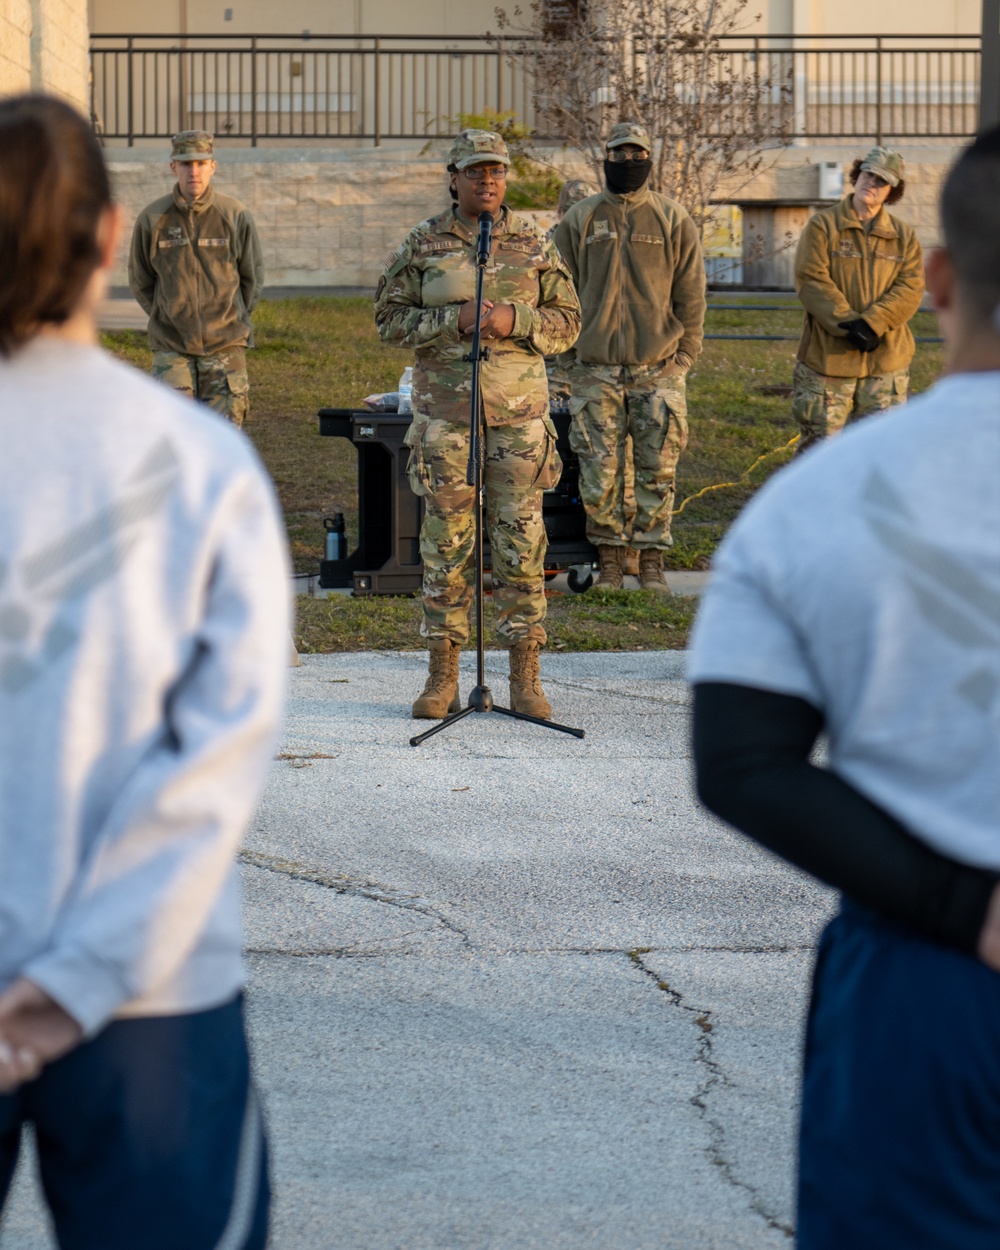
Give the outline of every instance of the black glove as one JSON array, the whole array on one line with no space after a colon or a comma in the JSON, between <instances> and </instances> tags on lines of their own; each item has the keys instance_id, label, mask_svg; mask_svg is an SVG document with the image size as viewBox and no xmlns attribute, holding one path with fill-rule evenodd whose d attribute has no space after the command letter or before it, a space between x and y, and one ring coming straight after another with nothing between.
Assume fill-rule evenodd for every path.
<instances>
[{"instance_id":1,"label":"black glove","mask_svg":"<svg viewBox=\"0 0 1000 1250\"><path fill-rule=\"evenodd\" d=\"M862 352L872 352L878 348L882 340L862 318L838 323L841 328L847 331L847 338L852 347Z\"/></svg>"}]
</instances>

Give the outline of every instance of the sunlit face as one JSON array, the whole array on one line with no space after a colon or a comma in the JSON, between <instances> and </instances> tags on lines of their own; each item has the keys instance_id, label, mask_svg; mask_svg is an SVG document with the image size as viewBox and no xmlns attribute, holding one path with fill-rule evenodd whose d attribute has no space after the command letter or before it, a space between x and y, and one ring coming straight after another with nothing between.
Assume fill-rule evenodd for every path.
<instances>
[{"instance_id":1,"label":"sunlit face","mask_svg":"<svg viewBox=\"0 0 1000 1250\"><path fill-rule=\"evenodd\" d=\"M854 198L866 208L869 214L873 214L879 210L885 202L892 189L890 184L882 177L870 171L864 170L859 174L855 187Z\"/></svg>"},{"instance_id":2,"label":"sunlit face","mask_svg":"<svg viewBox=\"0 0 1000 1250\"><path fill-rule=\"evenodd\" d=\"M207 190L216 169L216 161L212 159L186 161L172 161L170 167L176 178L182 195L189 203L197 199Z\"/></svg>"},{"instance_id":3,"label":"sunlit face","mask_svg":"<svg viewBox=\"0 0 1000 1250\"><path fill-rule=\"evenodd\" d=\"M450 175L452 188L457 192L459 212L468 219L475 220L484 210L496 217L500 210L504 198L506 186L506 167L493 156Z\"/></svg>"}]
</instances>

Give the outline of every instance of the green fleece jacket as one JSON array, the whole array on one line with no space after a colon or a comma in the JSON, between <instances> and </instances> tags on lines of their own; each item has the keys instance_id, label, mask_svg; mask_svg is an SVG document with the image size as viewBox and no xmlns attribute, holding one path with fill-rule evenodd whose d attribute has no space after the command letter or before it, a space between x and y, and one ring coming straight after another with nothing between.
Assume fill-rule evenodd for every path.
<instances>
[{"instance_id":1,"label":"green fleece jacket","mask_svg":"<svg viewBox=\"0 0 1000 1250\"><path fill-rule=\"evenodd\" d=\"M264 275L262 254L255 224L248 210L236 199L216 192L211 185L197 201L188 204L176 185L172 193L153 202L136 218L128 268L130 289L149 317L149 344L153 351L170 351L191 355L208 355L236 347L253 346L250 315L261 293Z\"/></svg>"},{"instance_id":2,"label":"green fleece jacket","mask_svg":"<svg viewBox=\"0 0 1000 1250\"><path fill-rule=\"evenodd\" d=\"M692 365L702 348L706 279L698 231L687 212L678 204L646 187L623 196L606 191L573 205L555 230L554 241L572 274L582 306L582 329L574 349L582 363L606 365L648 365L675 359L682 369Z\"/></svg>"}]
</instances>

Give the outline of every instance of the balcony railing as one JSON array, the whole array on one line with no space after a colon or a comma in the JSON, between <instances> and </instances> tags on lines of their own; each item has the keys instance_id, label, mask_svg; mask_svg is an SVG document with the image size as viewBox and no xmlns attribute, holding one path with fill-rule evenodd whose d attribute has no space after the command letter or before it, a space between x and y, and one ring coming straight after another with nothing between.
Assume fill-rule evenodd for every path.
<instances>
[{"instance_id":1,"label":"balcony railing","mask_svg":"<svg viewBox=\"0 0 1000 1250\"><path fill-rule=\"evenodd\" d=\"M512 110L543 139L559 140L535 105L530 60L484 38L450 38L357 36L104 35L91 37L92 111L95 127L107 140L163 139L184 128L207 129L219 136L251 142L360 140L374 142L444 137L454 133L459 115ZM767 36L732 36L721 41L716 68L751 91L762 79L774 85L773 108L780 113L778 132L807 140L961 139L977 129L981 54L980 36Z\"/></svg>"}]
</instances>

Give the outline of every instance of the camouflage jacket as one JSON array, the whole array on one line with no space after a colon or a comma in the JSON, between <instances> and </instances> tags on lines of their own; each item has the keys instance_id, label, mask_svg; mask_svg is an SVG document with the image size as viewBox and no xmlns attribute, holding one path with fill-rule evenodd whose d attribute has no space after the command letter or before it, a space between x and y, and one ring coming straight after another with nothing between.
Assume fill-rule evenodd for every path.
<instances>
[{"instance_id":1,"label":"camouflage jacket","mask_svg":"<svg viewBox=\"0 0 1000 1250\"><path fill-rule=\"evenodd\" d=\"M851 194L837 204L814 214L807 223L798 242L795 260L795 285L806 314L797 359L822 376L863 377L893 373L908 369L916 347L908 322L919 307L924 291L922 250L913 227L882 208L866 233L853 208ZM839 322L863 318L881 338L880 346L872 353L863 353L849 344Z\"/></svg>"},{"instance_id":2,"label":"camouflage jacket","mask_svg":"<svg viewBox=\"0 0 1000 1250\"><path fill-rule=\"evenodd\" d=\"M467 422L471 391L471 365L463 359L471 340L458 335L459 306L475 296L477 230L451 208L416 227L389 259L375 295L375 318L382 341L414 347L413 405L416 412ZM492 427L548 415L548 390L543 356L570 348L580 329L580 308L569 273L554 247L533 224L504 207L494 227L491 257L484 274L484 299L514 305L515 321L511 338L489 341L490 356L481 367L481 383L485 420Z\"/></svg>"},{"instance_id":3,"label":"camouflage jacket","mask_svg":"<svg viewBox=\"0 0 1000 1250\"><path fill-rule=\"evenodd\" d=\"M187 203L175 185L174 192L151 203L135 221L129 263L129 284L134 296L149 316L149 342L151 349L195 355L215 354L228 348L252 345L250 314L259 297L263 283L263 259L254 221L247 209L235 199L215 192L212 186L194 203Z\"/></svg>"}]
</instances>

